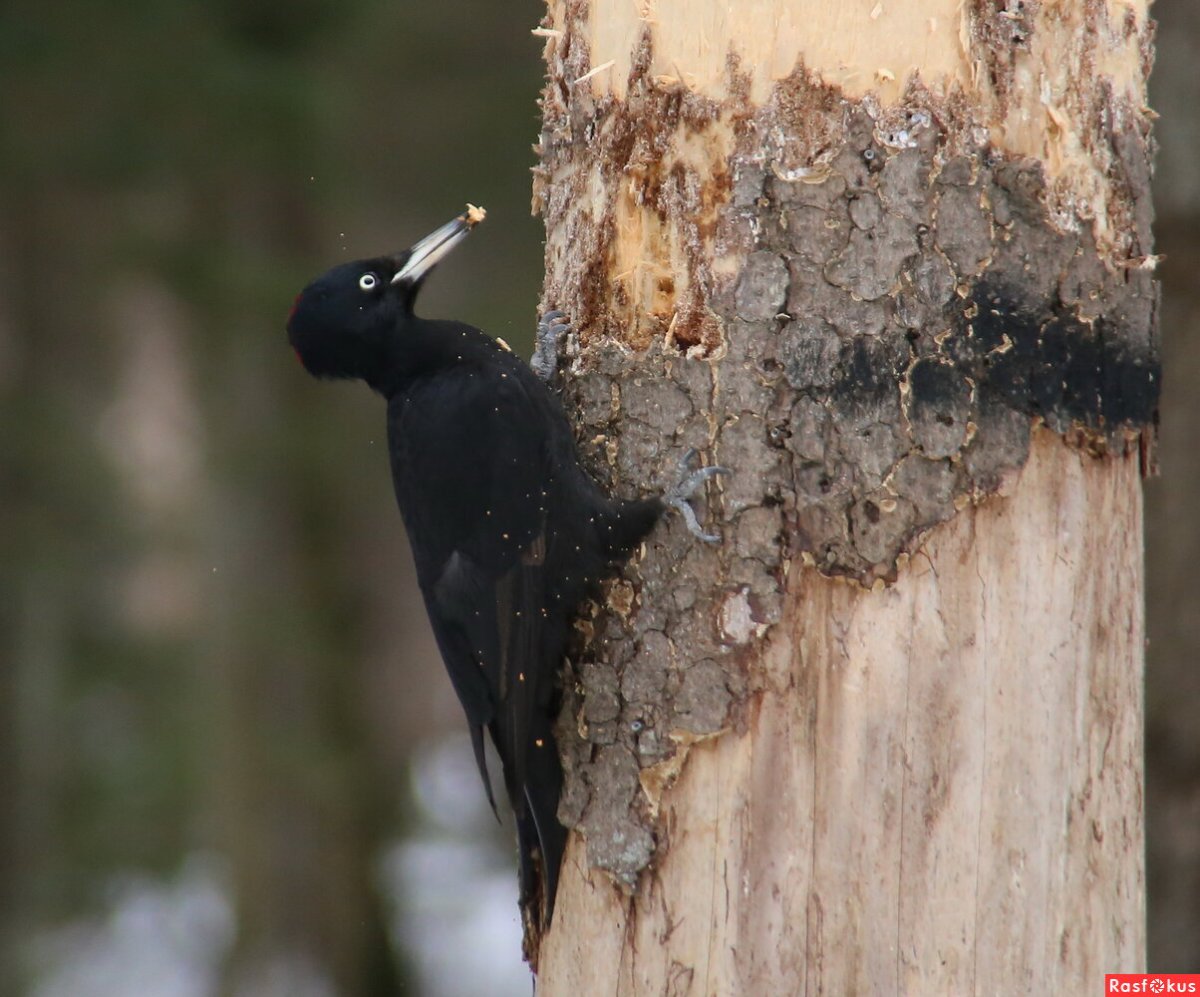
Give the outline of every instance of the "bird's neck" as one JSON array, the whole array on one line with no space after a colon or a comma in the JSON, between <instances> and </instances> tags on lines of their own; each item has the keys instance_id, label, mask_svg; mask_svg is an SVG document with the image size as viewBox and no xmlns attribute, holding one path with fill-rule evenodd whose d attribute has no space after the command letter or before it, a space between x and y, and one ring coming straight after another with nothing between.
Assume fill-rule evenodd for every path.
<instances>
[{"instance_id":1,"label":"bird's neck","mask_svg":"<svg viewBox=\"0 0 1200 997\"><path fill-rule=\"evenodd\" d=\"M496 348L482 332L461 323L412 317L397 328L397 333L389 338L380 361L362 376L372 389L389 399L406 391L413 383L470 360L482 349Z\"/></svg>"}]
</instances>

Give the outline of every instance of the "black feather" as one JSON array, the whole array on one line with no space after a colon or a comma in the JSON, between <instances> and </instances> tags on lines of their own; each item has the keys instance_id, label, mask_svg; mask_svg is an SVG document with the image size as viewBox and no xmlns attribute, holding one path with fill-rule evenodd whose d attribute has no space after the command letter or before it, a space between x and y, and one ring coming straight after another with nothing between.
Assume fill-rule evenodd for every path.
<instances>
[{"instance_id":1,"label":"black feather","mask_svg":"<svg viewBox=\"0 0 1200 997\"><path fill-rule=\"evenodd\" d=\"M483 730L488 730L503 766L503 783L517 820L522 900L527 909L541 901L543 924L551 915L566 834L556 815L563 778L553 734L557 678L572 616L589 587L644 537L665 509L658 497L630 503L612 502L580 467L568 423L555 397L522 361L470 325L416 318L410 309L424 271L393 281L409 255L341 265L305 288L288 323L289 338L307 369L317 376L361 378L387 398L388 441L395 492L410 541L421 591L442 658L467 717L478 766L494 810L495 804L484 755Z\"/></svg>"}]
</instances>

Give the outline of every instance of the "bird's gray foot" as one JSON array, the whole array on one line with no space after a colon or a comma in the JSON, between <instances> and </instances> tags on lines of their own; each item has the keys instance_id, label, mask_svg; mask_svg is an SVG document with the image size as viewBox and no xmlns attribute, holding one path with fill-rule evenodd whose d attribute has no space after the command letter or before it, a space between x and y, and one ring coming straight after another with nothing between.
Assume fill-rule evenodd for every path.
<instances>
[{"instance_id":1,"label":"bird's gray foot","mask_svg":"<svg viewBox=\"0 0 1200 997\"><path fill-rule=\"evenodd\" d=\"M706 533L701 526L689 501L701 488L708 479L718 475L727 475L732 472L727 468L719 466L699 467L694 466L698 453L695 448L690 448L678 462L678 478L675 484L667 490L663 496L664 503L681 514L690 532L701 541L712 544L720 542L721 536L716 533Z\"/></svg>"},{"instance_id":2,"label":"bird's gray foot","mask_svg":"<svg viewBox=\"0 0 1200 997\"><path fill-rule=\"evenodd\" d=\"M534 373L543 381L549 383L556 372L559 346L561 340L570 328L570 320L560 310L551 310L542 315L537 324L536 343L530 366Z\"/></svg>"}]
</instances>

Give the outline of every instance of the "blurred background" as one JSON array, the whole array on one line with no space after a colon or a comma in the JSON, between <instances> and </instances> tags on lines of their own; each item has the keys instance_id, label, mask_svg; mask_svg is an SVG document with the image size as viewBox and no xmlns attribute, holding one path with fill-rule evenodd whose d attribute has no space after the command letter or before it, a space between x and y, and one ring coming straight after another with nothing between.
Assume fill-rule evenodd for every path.
<instances>
[{"instance_id":1,"label":"blurred background","mask_svg":"<svg viewBox=\"0 0 1200 997\"><path fill-rule=\"evenodd\" d=\"M428 314L454 314L529 350L541 275L541 223L529 217L531 148L538 131L540 2L403 4L364 0L145 0L124 4L8 0L0 19L0 997L208 997L529 994L529 978L520 961L513 846L485 809L459 712L425 626L388 477L381 402L359 385L316 385L294 363L282 333L290 302L306 280L332 263L406 245L474 201L489 208L489 222L422 295ZM1200 971L1200 598L1191 570L1200 560L1200 452L1190 434L1200 423L1200 263L1200 9L1193 0L1158 0L1159 54L1151 102L1161 114L1158 185L1165 366L1161 478L1147 483L1149 646L1147 748L1151 967Z\"/></svg>"}]
</instances>

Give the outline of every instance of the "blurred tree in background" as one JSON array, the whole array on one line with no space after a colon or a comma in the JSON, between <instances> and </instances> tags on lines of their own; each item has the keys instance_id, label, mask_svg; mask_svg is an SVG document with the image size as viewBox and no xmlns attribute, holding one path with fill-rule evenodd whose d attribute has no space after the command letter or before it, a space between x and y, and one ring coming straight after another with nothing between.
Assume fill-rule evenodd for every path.
<instances>
[{"instance_id":1,"label":"blurred tree in background","mask_svg":"<svg viewBox=\"0 0 1200 997\"><path fill-rule=\"evenodd\" d=\"M536 0L515 4L149 0L128 4L11 0L0 8L0 800L0 995L158 993L130 987L127 965L65 977L63 966L88 950L88 926L119 908L153 922L192 971L190 994L378 994L436 991L394 943L413 910L412 879L388 857L419 819L409 763L462 721L426 630L388 480L381 404L358 386L316 390L286 351L286 308L307 279L336 261L404 246L473 201L489 207L489 222L422 295L424 310L469 320L527 351L541 276L540 225L528 213L539 72ZM1191 571L1200 537L1194 510L1200 460L1189 436L1200 415L1190 381L1200 362L1200 308L1195 290L1200 193L1197 177L1200 17L1192 0L1159 0L1160 58L1154 81L1164 152L1159 196L1166 285L1163 480L1150 485L1150 777L1151 961L1161 969L1200 970L1200 735L1193 717L1200 694L1200 610ZM509 830L492 830L482 823L512 894L503 898L517 936ZM468 762L451 796L482 797ZM159 901L135 904L139 883L165 884ZM422 876L446 865L446 853L421 853ZM462 980L443 982L444 993L467 993ZM494 973L480 992L501 992Z\"/></svg>"},{"instance_id":2,"label":"blurred tree in background","mask_svg":"<svg viewBox=\"0 0 1200 997\"><path fill-rule=\"evenodd\" d=\"M1200 5L1193 0L1156 0L1152 12L1158 21L1156 66L1150 80L1151 104L1162 116L1155 131L1160 144L1155 182L1157 252L1166 257L1159 271L1163 285L1162 330L1164 379L1160 457L1162 476L1147 483L1146 528L1148 654L1147 659L1146 802L1147 814L1149 959L1152 969L1200 972L1200 722L1200 587L1194 577L1200 557L1200 519L1197 514L1200 491L1200 451L1195 442L1200 425L1200 269L1200 91Z\"/></svg>"},{"instance_id":3,"label":"blurred tree in background","mask_svg":"<svg viewBox=\"0 0 1200 997\"><path fill-rule=\"evenodd\" d=\"M379 870L386 844L405 831L406 762L412 746L454 713L411 583L382 444L383 408L363 391L317 392L289 355L283 331L288 305L306 280L335 261L404 246L473 200L492 209L486 243L430 287L426 303L528 343L540 277L539 227L529 216L528 172L539 77L536 2L499 9L353 2L17 2L0 8L0 420L1 511L0 698L3 795L0 993L21 993L37 984L37 942L45 928L105 909L116 878L140 872L169 879L190 854L215 856L233 904L236 932L224 945L224 988L232 993L390 994L398 988Z\"/></svg>"}]
</instances>

